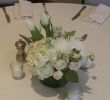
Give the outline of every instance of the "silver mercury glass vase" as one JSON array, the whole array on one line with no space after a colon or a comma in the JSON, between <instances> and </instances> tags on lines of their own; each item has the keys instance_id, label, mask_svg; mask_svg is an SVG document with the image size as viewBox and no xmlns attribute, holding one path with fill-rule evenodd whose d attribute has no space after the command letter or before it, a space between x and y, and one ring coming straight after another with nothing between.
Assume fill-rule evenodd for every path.
<instances>
[{"instance_id":1,"label":"silver mercury glass vase","mask_svg":"<svg viewBox=\"0 0 110 100\"><path fill-rule=\"evenodd\" d=\"M19 62L25 62L26 61L26 57L25 48L26 44L23 40L19 39L20 40L15 43L15 44L17 51L18 49L16 56L16 60Z\"/></svg>"}]
</instances>

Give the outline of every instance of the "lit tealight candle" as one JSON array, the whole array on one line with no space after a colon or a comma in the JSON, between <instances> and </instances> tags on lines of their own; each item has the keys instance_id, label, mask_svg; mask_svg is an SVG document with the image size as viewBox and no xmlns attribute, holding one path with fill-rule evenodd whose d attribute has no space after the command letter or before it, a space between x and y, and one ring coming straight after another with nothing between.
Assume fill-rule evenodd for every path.
<instances>
[{"instance_id":1,"label":"lit tealight candle","mask_svg":"<svg viewBox=\"0 0 110 100\"><path fill-rule=\"evenodd\" d=\"M24 76L23 68L23 64L16 61L13 61L10 65L13 78L18 79L22 79Z\"/></svg>"},{"instance_id":2,"label":"lit tealight candle","mask_svg":"<svg viewBox=\"0 0 110 100\"><path fill-rule=\"evenodd\" d=\"M80 88L78 84L74 84L73 82L73 86L72 84L68 89L68 100L80 100L80 92L81 92Z\"/></svg>"},{"instance_id":3,"label":"lit tealight candle","mask_svg":"<svg viewBox=\"0 0 110 100\"><path fill-rule=\"evenodd\" d=\"M68 100L80 100L80 94L77 90L77 92L72 91L68 93Z\"/></svg>"}]
</instances>

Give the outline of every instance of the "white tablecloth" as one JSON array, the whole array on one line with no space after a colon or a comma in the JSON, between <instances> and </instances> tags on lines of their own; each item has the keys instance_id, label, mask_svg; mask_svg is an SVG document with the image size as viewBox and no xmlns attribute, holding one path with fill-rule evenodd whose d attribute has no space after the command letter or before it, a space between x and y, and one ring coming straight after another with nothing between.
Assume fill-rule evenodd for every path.
<instances>
[{"instance_id":1,"label":"white tablecloth","mask_svg":"<svg viewBox=\"0 0 110 100\"><path fill-rule=\"evenodd\" d=\"M109 100L110 96L109 92L110 86L109 87L110 81L110 44L109 46L110 40L110 18L108 18L104 24L100 25L87 22L83 20L83 18L86 14L88 12L94 8L93 6L88 6L87 8L82 14L79 18L73 21L71 20L72 16L76 14L78 12L82 5L61 3L60 4L56 3L50 4L52 3L47 3L46 6L48 11L51 16L51 19L53 23L53 25L58 26L62 26L64 30L68 31L73 30L75 30L78 35L88 34L88 37L86 41L88 48L94 52L96 56L95 63L95 68L90 70L88 74L89 74L89 76L83 73L84 72L80 73L83 89L83 97L82 95L83 100L102 100L106 99ZM6 8L7 12L9 15L11 19L11 23L7 23L3 12L1 8L0 11L0 100L60 100L62 99L59 99L59 95L57 92L50 89L41 88L38 81L34 78L33 79L30 73L26 67L24 67L24 71L26 75L22 80L14 80L11 75L10 66L10 62L15 58L17 51L14 44L20 37L17 35L20 34L29 35L30 33L27 28L25 24L25 21L20 19L18 20L14 19L14 8L15 7L11 6ZM33 22L38 26L40 22L39 22L41 14L44 10L41 4L37 3L39 4L33 4Z\"/></svg>"}]
</instances>

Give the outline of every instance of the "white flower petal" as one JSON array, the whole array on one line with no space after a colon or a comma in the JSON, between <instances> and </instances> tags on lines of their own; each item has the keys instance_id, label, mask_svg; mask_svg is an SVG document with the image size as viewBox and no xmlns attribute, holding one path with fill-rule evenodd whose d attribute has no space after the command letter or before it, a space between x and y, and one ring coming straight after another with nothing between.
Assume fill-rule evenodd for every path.
<instances>
[{"instance_id":1,"label":"white flower petal","mask_svg":"<svg viewBox=\"0 0 110 100\"><path fill-rule=\"evenodd\" d=\"M63 38L59 38L54 41L54 46L57 51L66 52L68 50L69 46L69 45L68 41Z\"/></svg>"},{"instance_id":2,"label":"white flower petal","mask_svg":"<svg viewBox=\"0 0 110 100\"><path fill-rule=\"evenodd\" d=\"M44 25L48 25L49 24L49 20L50 18L48 14L44 13L43 13L41 17L41 23Z\"/></svg>"},{"instance_id":3,"label":"white flower petal","mask_svg":"<svg viewBox=\"0 0 110 100\"><path fill-rule=\"evenodd\" d=\"M71 70L75 70L76 71L81 67L81 63L79 62L70 62L69 67Z\"/></svg>"}]
</instances>

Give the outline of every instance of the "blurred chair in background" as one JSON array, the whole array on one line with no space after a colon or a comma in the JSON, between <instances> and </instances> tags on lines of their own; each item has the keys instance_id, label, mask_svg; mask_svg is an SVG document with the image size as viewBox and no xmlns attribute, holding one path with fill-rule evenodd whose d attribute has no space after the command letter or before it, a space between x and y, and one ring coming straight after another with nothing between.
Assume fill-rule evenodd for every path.
<instances>
[{"instance_id":1,"label":"blurred chair in background","mask_svg":"<svg viewBox=\"0 0 110 100\"><path fill-rule=\"evenodd\" d=\"M92 5L97 5L101 3L105 4L106 5L110 6L110 0L85 0L85 4Z\"/></svg>"},{"instance_id":2,"label":"blurred chair in background","mask_svg":"<svg viewBox=\"0 0 110 100\"><path fill-rule=\"evenodd\" d=\"M35 2L44 2L57 3L76 3L81 4L82 3L83 4L85 0L30 0L28 1Z\"/></svg>"},{"instance_id":3,"label":"blurred chair in background","mask_svg":"<svg viewBox=\"0 0 110 100\"><path fill-rule=\"evenodd\" d=\"M27 0L30 1L33 3L42 3L43 1L43 3L47 2L51 2L51 0Z\"/></svg>"},{"instance_id":4,"label":"blurred chair in background","mask_svg":"<svg viewBox=\"0 0 110 100\"><path fill-rule=\"evenodd\" d=\"M20 1L18 0L0 0L0 6L7 6L12 5Z\"/></svg>"},{"instance_id":5,"label":"blurred chair in background","mask_svg":"<svg viewBox=\"0 0 110 100\"><path fill-rule=\"evenodd\" d=\"M82 4L80 3L84 4L85 2L85 0L27 0L30 1L33 3L40 3L45 2L43 3L48 2L55 3L53 2L60 3L77 3ZM19 0L0 0L0 6L5 6L12 5L19 2ZM89 0L87 0L87 1L88 1Z\"/></svg>"}]
</instances>

